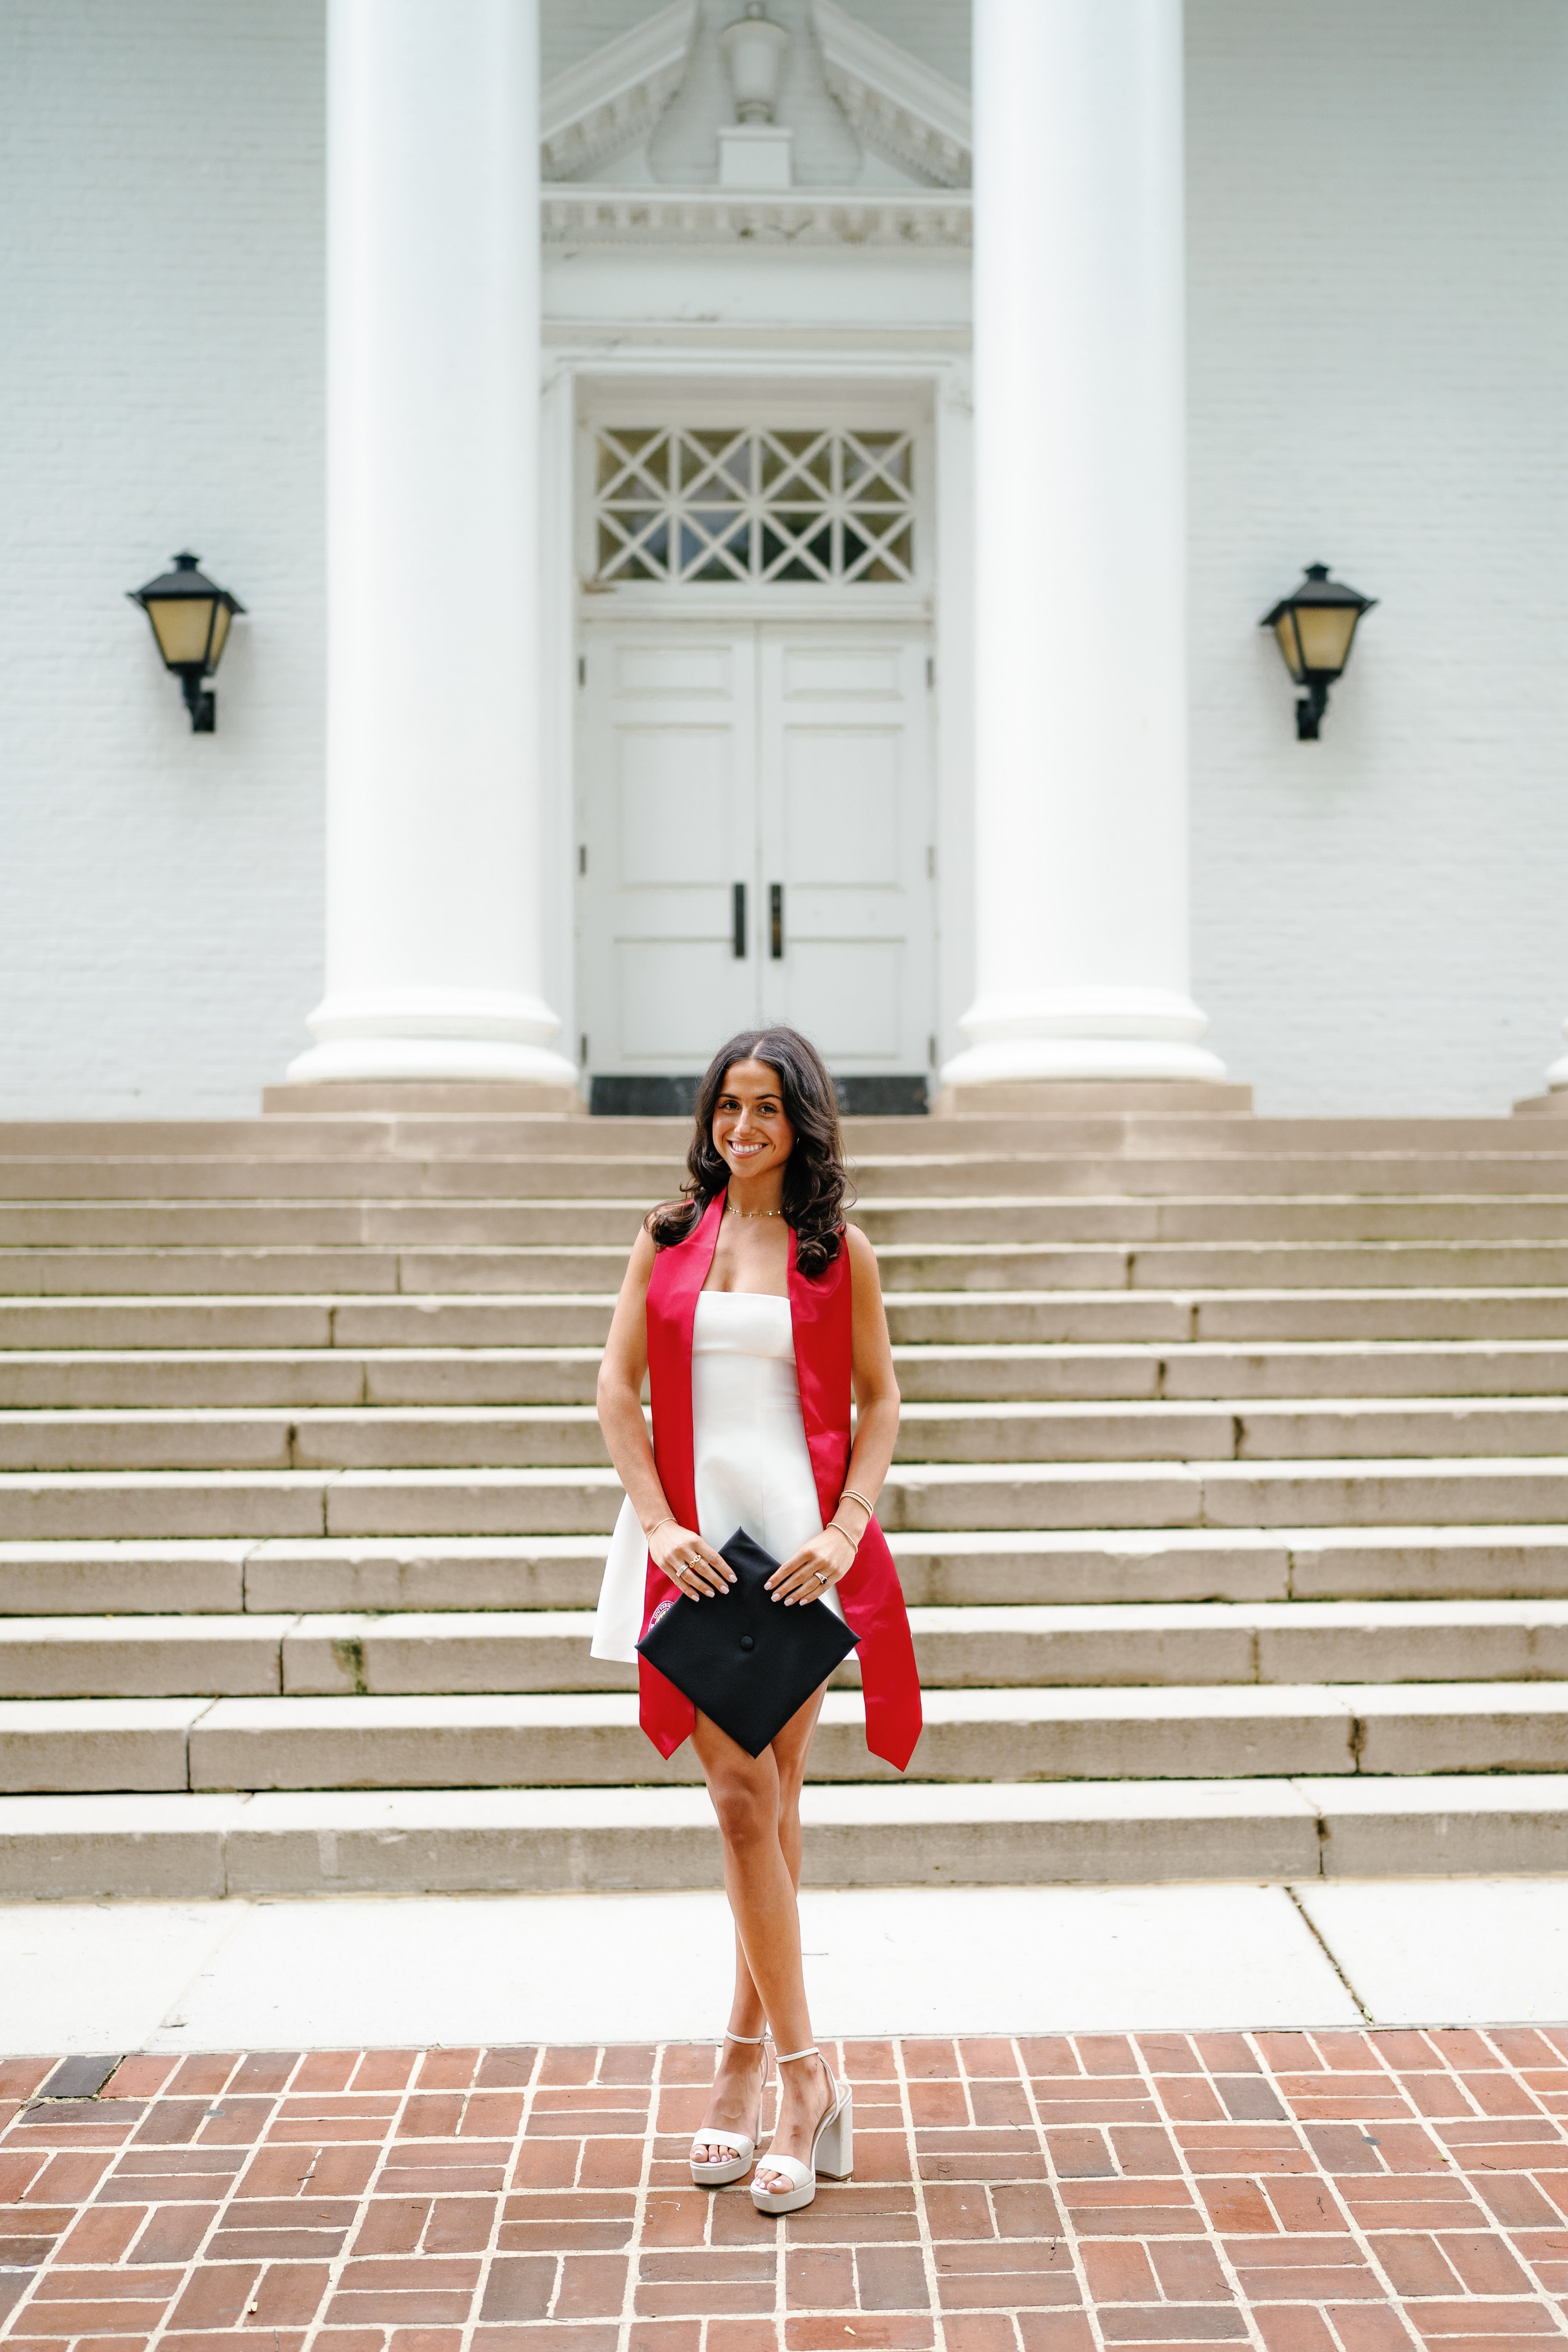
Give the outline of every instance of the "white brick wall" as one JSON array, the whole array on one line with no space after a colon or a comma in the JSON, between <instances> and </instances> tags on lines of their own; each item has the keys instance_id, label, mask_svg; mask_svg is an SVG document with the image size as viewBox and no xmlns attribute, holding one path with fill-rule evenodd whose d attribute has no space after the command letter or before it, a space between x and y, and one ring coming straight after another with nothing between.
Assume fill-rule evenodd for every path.
<instances>
[{"instance_id":1,"label":"white brick wall","mask_svg":"<svg viewBox=\"0 0 1568 2352\"><path fill-rule=\"evenodd\" d=\"M1563 0L1321 0L1310 16L1258 0L1190 0L1195 987L1219 1049L1270 1109L1497 1109L1538 1086L1568 1006L1568 665L1563 656L1568 499L1560 423L1568 342L1568 144L1560 134L1568 37ZM321 0L10 0L1 15L0 488L8 552L0 578L0 1115L245 1110L303 1042L321 961ZM124 593L189 544L250 604L219 677L219 733L196 740ZM1288 681L1255 618L1318 557L1381 599L1316 747L1294 743ZM850 0L858 13L955 74L964 13L947 0ZM572 12L550 0L546 66L577 53ZM625 0L574 0L610 34L635 14Z\"/></svg>"},{"instance_id":2,"label":"white brick wall","mask_svg":"<svg viewBox=\"0 0 1568 2352\"><path fill-rule=\"evenodd\" d=\"M1189 0L1194 982L1217 1048L1270 1110L1497 1111L1540 1086L1568 1007L1568 478L1562 439L1568 334L1568 13L1560 1L1322 0L1309 14L1253 0ZM1289 679L1256 619L1317 559L1378 598L1316 746L1295 743Z\"/></svg>"},{"instance_id":3,"label":"white brick wall","mask_svg":"<svg viewBox=\"0 0 1568 2352\"><path fill-rule=\"evenodd\" d=\"M320 993L321 942L321 10L314 0L9 0L0 16L0 499L8 551L0 573L0 1116L255 1110L259 1089L307 1040L302 1019ZM123 596L188 545L247 604L218 677L218 733L196 739L141 614Z\"/></svg>"}]
</instances>

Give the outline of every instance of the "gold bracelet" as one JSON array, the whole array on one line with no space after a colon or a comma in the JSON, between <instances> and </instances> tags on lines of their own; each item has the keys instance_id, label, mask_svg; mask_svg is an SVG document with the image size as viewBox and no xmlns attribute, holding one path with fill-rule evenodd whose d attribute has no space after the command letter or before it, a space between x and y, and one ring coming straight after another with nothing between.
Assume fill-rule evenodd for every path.
<instances>
[{"instance_id":1,"label":"gold bracelet","mask_svg":"<svg viewBox=\"0 0 1568 2352\"><path fill-rule=\"evenodd\" d=\"M663 1517L655 1522L654 1526L645 1531L645 1541L650 1544L653 1537L666 1524L676 1522L676 1515L668 1512Z\"/></svg>"},{"instance_id":2,"label":"gold bracelet","mask_svg":"<svg viewBox=\"0 0 1568 2352\"><path fill-rule=\"evenodd\" d=\"M846 1488L841 1492L840 1504L847 1499L854 1501L861 1506L867 1513L868 1524L874 1516L874 1506L862 1495L856 1490Z\"/></svg>"},{"instance_id":3,"label":"gold bracelet","mask_svg":"<svg viewBox=\"0 0 1568 2352\"><path fill-rule=\"evenodd\" d=\"M862 1537L858 1538L852 1535L850 1531L843 1528L835 1517L827 1524L827 1528L841 1534L851 1546L853 1551L858 1552Z\"/></svg>"}]
</instances>

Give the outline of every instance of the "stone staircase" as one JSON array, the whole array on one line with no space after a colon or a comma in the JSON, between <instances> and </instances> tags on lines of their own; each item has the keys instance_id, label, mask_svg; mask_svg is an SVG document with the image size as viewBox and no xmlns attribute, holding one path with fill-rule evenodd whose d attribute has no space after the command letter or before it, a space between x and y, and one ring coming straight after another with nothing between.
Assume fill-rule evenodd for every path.
<instances>
[{"instance_id":1,"label":"stone staircase","mask_svg":"<svg viewBox=\"0 0 1568 2352\"><path fill-rule=\"evenodd\" d=\"M929 1727L904 1782L866 1754L852 1674L828 1696L807 1797L809 1875L835 1885L1555 1869L1568 1864L1568 1129L1551 1120L1274 1121L1208 1113L849 1121L865 1227L879 1250L906 1412L883 1511L911 1604ZM320 1116L212 1123L0 1127L0 1895L86 1895L713 1885L717 1843L689 1750L666 1768L637 1729L631 1675L589 1660L587 1622L618 1496L591 1406L596 1362L626 1249L646 1204L675 1191L685 1123L467 1115Z\"/></svg>"}]
</instances>

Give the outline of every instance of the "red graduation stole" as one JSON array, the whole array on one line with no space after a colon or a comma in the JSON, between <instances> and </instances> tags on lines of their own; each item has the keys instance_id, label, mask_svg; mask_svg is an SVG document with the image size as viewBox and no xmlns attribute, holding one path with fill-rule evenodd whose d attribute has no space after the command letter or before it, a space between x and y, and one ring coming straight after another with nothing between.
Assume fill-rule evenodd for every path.
<instances>
[{"instance_id":1,"label":"red graduation stole","mask_svg":"<svg viewBox=\"0 0 1568 2352\"><path fill-rule=\"evenodd\" d=\"M715 1197L689 1237L658 1252L647 1294L647 1326L655 1459L669 1507L683 1526L697 1528L691 1362L696 1303L712 1265L727 1194ZM847 1622L858 1638L868 1748L900 1770L906 1767L922 1728L920 1687L905 1605L894 1562L878 1521L871 1519L850 1569L837 1588ZM790 1255L789 1291L803 1422L824 1526L840 1500L850 1452L852 1298L848 1250L846 1245L819 1277L806 1277ZM667 1760L693 1730L692 1703L644 1658L638 1661L641 1727ZM648 1555L642 1632L647 1634L656 1607L674 1590Z\"/></svg>"}]
</instances>

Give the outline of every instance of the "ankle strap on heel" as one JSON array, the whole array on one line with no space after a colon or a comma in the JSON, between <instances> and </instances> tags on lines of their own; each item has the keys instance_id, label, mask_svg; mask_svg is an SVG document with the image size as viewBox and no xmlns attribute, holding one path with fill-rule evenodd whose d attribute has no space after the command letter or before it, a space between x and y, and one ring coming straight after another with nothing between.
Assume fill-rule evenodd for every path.
<instances>
[{"instance_id":1,"label":"ankle strap on heel","mask_svg":"<svg viewBox=\"0 0 1568 2352\"><path fill-rule=\"evenodd\" d=\"M741 2036L726 2030L722 2038L747 2046L758 2046L767 2042L768 2034L765 2029L763 2033L754 2037Z\"/></svg>"},{"instance_id":2,"label":"ankle strap on heel","mask_svg":"<svg viewBox=\"0 0 1568 2352\"><path fill-rule=\"evenodd\" d=\"M781 2064L811 2056L817 2056L821 2054L815 2044L797 2052L787 2053L777 2053L777 2062Z\"/></svg>"}]
</instances>

